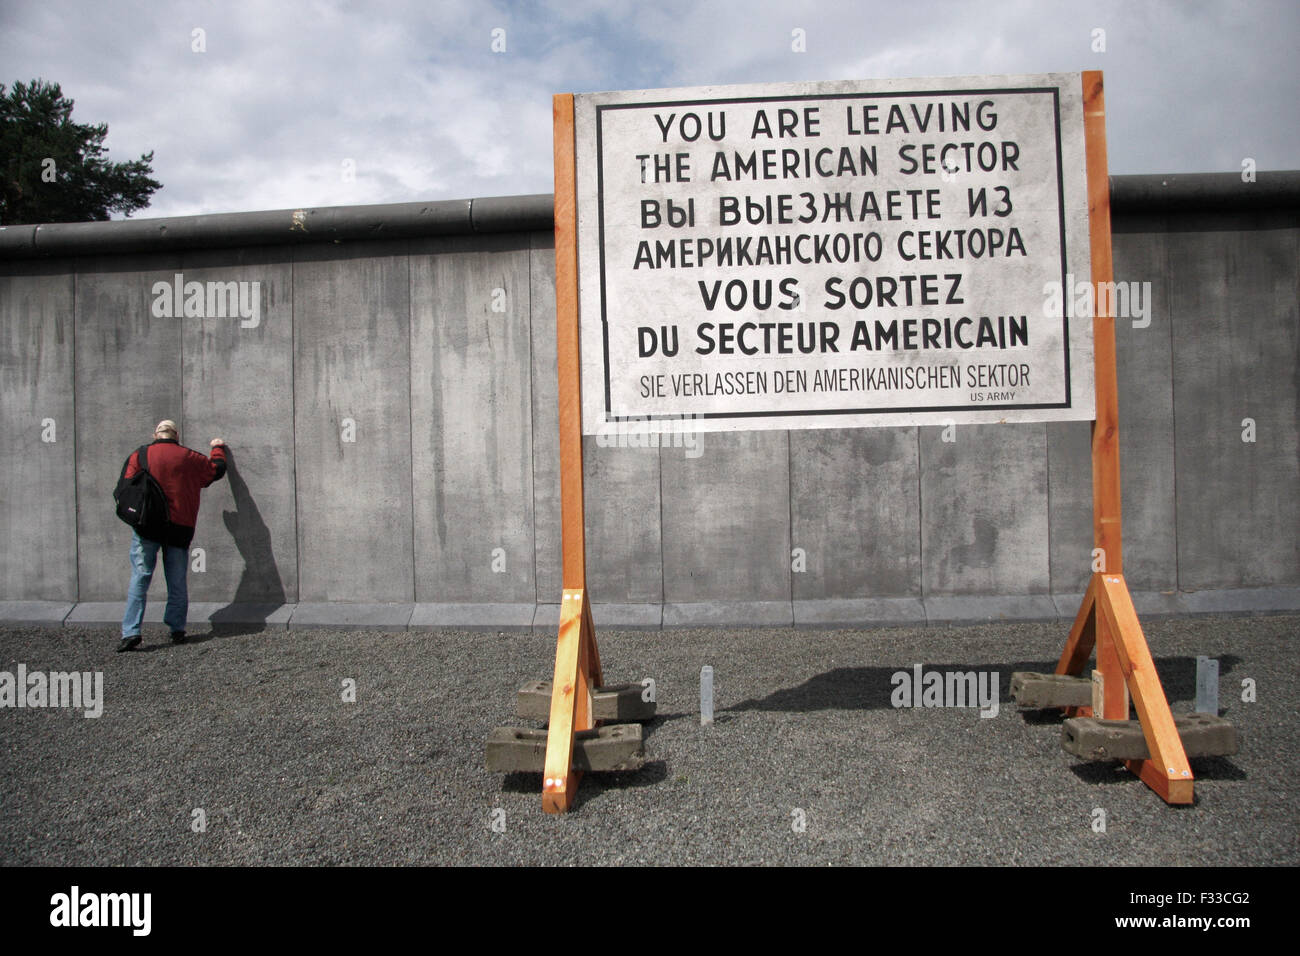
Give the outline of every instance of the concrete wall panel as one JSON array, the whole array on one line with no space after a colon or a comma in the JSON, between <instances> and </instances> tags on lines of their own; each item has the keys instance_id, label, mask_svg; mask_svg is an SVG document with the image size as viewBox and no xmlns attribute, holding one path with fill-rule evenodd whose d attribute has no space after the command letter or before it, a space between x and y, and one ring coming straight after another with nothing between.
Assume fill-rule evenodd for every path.
<instances>
[{"instance_id":1,"label":"concrete wall panel","mask_svg":"<svg viewBox=\"0 0 1300 956\"><path fill-rule=\"evenodd\" d=\"M186 281L249 283L247 289L259 297L254 318L208 315L183 321L184 419L180 424L186 445L208 454L211 438L222 437L228 442L228 475L204 491L193 545L204 549L202 574L191 570L189 585L191 600L240 603L297 602L297 537L294 463L292 262L285 251L235 251L186 253L183 264Z\"/></svg>"},{"instance_id":2,"label":"concrete wall panel","mask_svg":"<svg viewBox=\"0 0 1300 956\"><path fill-rule=\"evenodd\" d=\"M77 261L75 316L75 361L79 566L79 599L83 601L124 601L129 578L130 529L115 516L112 494L123 463L132 450L151 441L154 426L165 417L180 424L183 418L183 375L181 347L184 318L153 316L154 283L171 281L180 268L179 256L136 255Z\"/></svg>"},{"instance_id":3,"label":"concrete wall panel","mask_svg":"<svg viewBox=\"0 0 1300 956\"><path fill-rule=\"evenodd\" d=\"M1173 359L1176 418L1179 588L1184 589L1294 585L1300 580L1300 461L1298 457L1300 340L1296 276L1300 253L1300 231L1293 216L1276 215L1262 228L1247 218L1183 217L1167 237L1170 274L1183 279L1171 283L1171 310L1174 316ZM1243 441L1247 418L1254 422L1255 441Z\"/></svg>"},{"instance_id":4,"label":"concrete wall panel","mask_svg":"<svg viewBox=\"0 0 1300 956\"><path fill-rule=\"evenodd\" d=\"M530 286L528 236L508 235L458 240L429 240L413 243L411 253L411 406L417 602L533 603L536 598L533 528Z\"/></svg>"},{"instance_id":5,"label":"concrete wall panel","mask_svg":"<svg viewBox=\"0 0 1300 956\"><path fill-rule=\"evenodd\" d=\"M413 598L410 342L410 272L405 243L377 242L350 247L310 246L295 250L293 291L295 324L295 450L298 508L299 593L301 601L410 602Z\"/></svg>"},{"instance_id":6,"label":"concrete wall panel","mask_svg":"<svg viewBox=\"0 0 1300 956\"><path fill-rule=\"evenodd\" d=\"M558 405L554 233L532 233L530 248L531 325L532 447L536 596L537 603L558 605L562 591L560 490L558 442Z\"/></svg>"},{"instance_id":7,"label":"concrete wall panel","mask_svg":"<svg viewBox=\"0 0 1300 956\"><path fill-rule=\"evenodd\" d=\"M588 435L583 444L588 586L597 604L662 604L663 597L659 504L660 449L622 446ZM560 503L554 250L553 235L536 235L533 246L533 358L534 496L537 533L537 602L556 605L562 591L562 536ZM684 448L668 448L662 454L685 455Z\"/></svg>"},{"instance_id":8,"label":"concrete wall panel","mask_svg":"<svg viewBox=\"0 0 1300 956\"><path fill-rule=\"evenodd\" d=\"M1133 217L1114 238L1115 280L1142 288L1150 283L1150 315L1119 316L1115 322L1120 421L1120 459L1124 538L1123 568L1130 589L1140 591L1174 590L1177 586L1177 525L1175 507L1175 423L1171 349L1173 324L1170 308L1172 288L1162 219L1154 217Z\"/></svg>"},{"instance_id":9,"label":"concrete wall panel","mask_svg":"<svg viewBox=\"0 0 1300 956\"><path fill-rule=\"evenodd\" d=\"M795 600L850 599L906 596L921 597L920 514L917 432L915 428L790 431L792 549L803 549L807 570L792 575Z\"/></svg>"},{"instance_id":10,"label":"concrete wall panel","mask_svg":"<svg viewBox=\"0 0 1300 956\"><path fill-rule=\"evenodd\" d=\"M954 441L944 442L942 427L922 427L920 440L922 561L924 595L1018 595L1047 593L1050 585L1048 535L1046 426L1041 424L1015 425L967 425L954 428Z\"/></svg>"},{"instance_id":11,"label":"concrete wall panel","mask_svg":"<svg viewBox=\"0 0 1300 956\"><path fill-rule=\"evenodd\" d=\"M684 448L672 448L600 446L601 435L584 437L584 479L587 543L587 579L595 602L626 604L661 603L663 599L663 561L660 522L660 471L664 465L660 456L684 457Z\"/></svg>"},{"instance_id":12,"label":"concrete wall panel","mask_svg":"<svg viewBox=\"0 0 1300 956\"><path fill-rule=\"evenodd\" d=\"M669 604L742 601L755 602L787 601L791 600L791 574L789 441L787 432L705 433L698 458L661 454L664 599ZM628 534L642 534L655 517L646 514L643 525L630 515Z\"/></svg>"},{"instance_id":13,"label":"concrete wall panel","mask_svg":"<svg viewBox=\"0 0 1300 956\"><path fill-rule=\"evenodd\" d=\"M1091 426L1089 422L1048 423L1046 431L1048 460L1050 558L1051 592L1059 594L1083 594L1092 571L1091 554L1093 546L1091 459Z\"/></svg>"},{"instance_id":14,"label":"concrete wall panel","mask_svg":"<svg viewBox=\"0 0 1300 956\"><path fill-rule=\"evenodd\" d=\"M0 264L0 391L0 433L3 437L5 466L0 472L0 538L9 557L0 561L0 600L75 600L77 596L77 545L76 520L73 301L75 278L57 266L42 264L30 274L22 274L7 264Z\"/></svg>"}]
</instances>

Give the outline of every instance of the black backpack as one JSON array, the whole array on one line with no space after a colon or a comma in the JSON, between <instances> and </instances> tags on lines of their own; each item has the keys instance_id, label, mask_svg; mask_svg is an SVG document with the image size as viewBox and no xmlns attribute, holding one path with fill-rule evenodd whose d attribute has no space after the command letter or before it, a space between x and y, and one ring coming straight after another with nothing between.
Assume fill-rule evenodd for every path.
<instances>
[{"instance_id":1,"label":"black backpack","mask_svg":"<svg viewBox=\"0 0 1300 956\"><path fill-rule=\"evenodd\" d=\"M141 446L138 450L139 471L129 480L124 477L130 460L125 461L114 494L117 516L139 533L141 537L158 542L164 542L169 527L166 495L161 486L148 470L147 455L147 446Z\"/></svg>"}]
</instances>

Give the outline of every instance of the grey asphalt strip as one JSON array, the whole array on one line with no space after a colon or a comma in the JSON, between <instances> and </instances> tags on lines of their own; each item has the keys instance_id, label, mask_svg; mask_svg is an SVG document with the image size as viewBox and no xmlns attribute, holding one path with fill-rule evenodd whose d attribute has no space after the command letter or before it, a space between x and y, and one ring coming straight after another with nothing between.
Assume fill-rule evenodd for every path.
<instances>
[{"instance_id":1,"label":"grey asphalt strip","mask_svg":"<svg viewBox=\"0 0 1300 956\"><path fill-rule=\"evenodd\" d=\"M1196 805L1172 808L1117 764L1085 764L1060 749L1060 716L1018 712L1007 696L1012 670L1052 670L1066 635L1061 623L864 630L714 629L638 632L597 631L607 684L653 678L660 716L645 728L648 763L640 772L584 778L574 811L558 818L541 812L540 775L488 773L483 746L492 727L514 724L514 692L526 679L551 679L555 643L551 637L464 632L289 631L191 632L192 643L172 647L164 630L148 628L141 648L117 655L113 628L9 628L0 630L0 672L101 672L102 716L52 707L0 708L0 862L6 865L711 864L1272 865L1300 863L1300 733L1298 729L1300 616L1179 618L1143 624L1175 714L1193 710L1197 654L1220 659L1220 707L1244 738L1239 755L1194 760ZM995 717L974 708L894 708L895 673L932 669L997 675L1000 705ZM699 726L699 672L704 663L714 667L715 724Z\"/></svg>"}]
</instances>

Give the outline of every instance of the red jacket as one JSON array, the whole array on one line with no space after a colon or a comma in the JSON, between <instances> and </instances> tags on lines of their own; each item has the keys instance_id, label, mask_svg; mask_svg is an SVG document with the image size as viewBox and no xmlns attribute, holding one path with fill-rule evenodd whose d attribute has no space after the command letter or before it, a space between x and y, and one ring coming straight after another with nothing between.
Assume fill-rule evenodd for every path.
<instances>
[{"instance_id":1,"label":"red jacket","mask_svg":"<svg viewBox=\"0 0 1300 956\"><path fill-rule=\"evenodd\" d=\"M167 498L169 521L174 527L167 543L186 548L192 537L198 514L201 490L223 477L226 471L225 446L212 447L210 458L183 446L173 439L158 439L149 445L147 451L148 470L162 488ZM124 478L129 479L139 472L138 450L129 456Z\"/></svg>"}]
</instances>

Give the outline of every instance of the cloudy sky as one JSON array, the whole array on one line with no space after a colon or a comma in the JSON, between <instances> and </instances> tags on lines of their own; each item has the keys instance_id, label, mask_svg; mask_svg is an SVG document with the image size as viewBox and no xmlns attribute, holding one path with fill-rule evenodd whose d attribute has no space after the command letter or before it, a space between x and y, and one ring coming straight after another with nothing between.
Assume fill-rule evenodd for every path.
<instances>
[{"instance_id":1,"label":"cloudy sky","mask_svg":"<svg viewBox=\"0 0 1300 956\"><path fill-rule=\"evenodd\" d=\"M641 0L542 0L538 2L271 0L0 0L0 83L39 78L60 84L80 123L108 122L110 158L125 161L153 149L155 177L165 185L141 217L551 192L551 93L731 83L1105 70L1111 172L1115 174L1238 171L1247 156L1262 169L1300 169L1300 55L1300 0L884 0Z\"/></svg>"}]
</instances>

